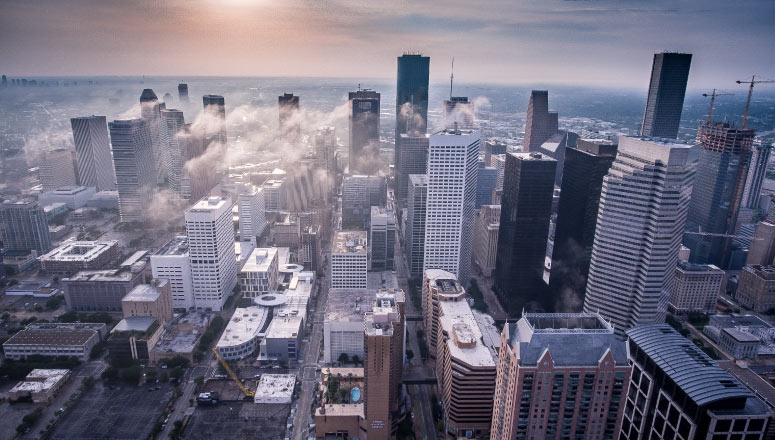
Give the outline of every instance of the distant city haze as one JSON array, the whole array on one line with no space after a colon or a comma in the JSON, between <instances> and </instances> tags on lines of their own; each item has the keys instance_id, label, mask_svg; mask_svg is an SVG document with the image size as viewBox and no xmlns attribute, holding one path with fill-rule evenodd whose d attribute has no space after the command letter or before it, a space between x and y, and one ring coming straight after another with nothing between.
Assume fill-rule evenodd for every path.
<instances>
[{"instance_id":1,"label":"distant city haze","mask_svg":"<svg viewBox=\"0 0 775 440\"><path fill-rule=\"evenodd\" d=\"M673 1L669 0L530 1L518 0L375 2L356 0L311 1L307 0L123 0L3 0L0 4L0 55L3 73L13 77L51 75L156 75L341 77L390 78L396 75L396 56L407 50L418 51L431 57L431 81L448 78L452 56L456 57L455 77L465 82L575 84L615 87L643 87L647 82L653 54L665 50L693 53L689 88L733 88L732 81L756 75L775 76L775 62L771 45L775 38L775 2L770 0L730 1L722 0Z\"/></svg>"}]
</instances>

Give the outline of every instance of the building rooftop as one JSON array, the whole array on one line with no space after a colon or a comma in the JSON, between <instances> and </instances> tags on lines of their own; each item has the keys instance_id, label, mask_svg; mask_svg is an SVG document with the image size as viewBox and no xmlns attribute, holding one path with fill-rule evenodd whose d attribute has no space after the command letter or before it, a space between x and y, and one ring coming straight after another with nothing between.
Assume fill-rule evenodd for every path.
<instances>
[{"instance_id":1,"label":"building rooftop","mask_svg":"<svg viewBox=\"0 0 775 440\"><path fill-rule=\"evenodd\" d=\"M255 400L260 400L270 398L281 398L285 397L290 399L295 388L296 376L292 374L262 374L255 391Z\"/></svg>"},{"instance_id":2,"label":"building rooftop","mask_svg":"<svg viewBox=\"0 0 775 440\"><path fill-rule=\"evenodd\" d=\"M12 335L3 345L48 346L82 346L93 337L97 331L89 329L63 329L59 328L47 329L32 329L28 327Z\"/></svg>"},{"instance_id":3,"label":"building rooftop","mask_svg":"<svg viewBox=\"0 0 775 440\"><path fill-rule=\"evenodd\" d=\"M754 315L717 315L711 315L708 325L724 328L735 327L756 327L771 328L773 326Z\"/></svg>"},{"instance_id":4,"label":"building rooftop","mask_svg":"<svg viewBox=\"0 0 775 440\"><path fill-rule=\"evenodd\" d=\"M111 330L111 334L123 332L137 332L146 333L156 322L156 318L151 316L132 316L124 318Z\"/></svg>"},{"instance_id":5,"label":"building rooftop","mask_svg":"<svg viewBox=\"0 0 775 440\"><path fill-rule=\"evenodd\" d=\"M217 347L228 347L242 344L257 337L264 326L271 310L267 308L256 306L251 306L243 308L236 308L233 314L216 346Z\"/></svg>"},{"instance_id":6,"label":"building rooftop","mask_svg":"<svg viewBox=\"0 0 775 440\"><path fill-rule=\"evenodd\" d=\"M679 261L678 265L681 270L688 272L724 272L719 268L712 264L704 264L690 263L686 261Z\"/></svg>"},{"instance_id":7,"label":"building rooftop","mask_svg":"<svg viewBox=\"0 0 775 440\"><path fill-rule=\"evenodd\" d=\"M267 272L269 269L272 261L277 259L278 249L273 247L271 248L255 248L250 254L247 260L241 270L243 272Z\"/></svg>"},{"instance_id":8,"label":"building rooftop","mask_svg":"<svg viewBox=\"0 0 775 440\"><path fill-rule=\"evenodd\" d=\"M519 152L515 153L506 153L520 160L525 161L544 161L551 162L556 160L547 155L536 152Z\"/></svg>"},{"instance_id":9,"label":"building rooftop","mask_svg":"<svg viewBox=\"0 0 775 440\"><path fill-rule=\"evenodd\" d=\"M427 174L410 174L409 176L409 180L411 183L411 185L417 186L428 185L428 178Z\"/></svg>"},{"instance_id":10,"label":"building rooftop","mask_svg":"<svg viewBox=\"0 0 775 440\"><path fill-rule=\"evenodd\" d=\"M110 249L118 246L118 240L110 240L106 241L68 241L40 257L41 260L54 261L80 261L85 262L93 260L97 258Z\"/></svg>"},{"instance_id":11,"label":"building rooftop","mask_svg":"<svg viewBox=\"0 0 775 440\"><path fill-rule=\"evenodd\" d=\"M744 270L754 273L757 277L763 278L767 280L771 280L775 279L775 266L769 265L750 265L744 267Z\"/></svg>"},{"instance_id":12,"label":"building rooftop","mask_svg":"<svg viewBox=\"0 0 775 440\"><path fill-rule=\"evenodd\" d=\"M669 325L661 325L643 325L637 326L627 331L630 340L643 350L657 365L664 372L698 405L705 405L718 400L734 398L753 398L753 394L737 381L727 372L723 370L695 345L683 337Z\"/></svg>"},{"instance_id":13,"label":"building rooftop","mask_svg":"<svg viewBox=\"0 0 775 440\"><path fill-rule=\"evenodd\" d=\"M7 392L12 393L24 392L35 393L42 392L52 388L69 374L71 370L65 369L34 369L26 376L24 381L18 383Z\"/></svg>"},{"instance_id":14,"label":"building rooftop","mask_svg":"<svg viewBox=\"0 0 775 440\"><path fill-rule=\"evenodd\" d=\"M230 199L216 196L211 196L202 199L195 203L189 210L189 212L211 212L216 211L231 203Z\"/></svg>"},{"instance_id":15,"label":"building rooftop","mask_svg":"<svg viewBox=\"0 0 775 440\"><path fill-rule=\"evenodd\" d=\"M370 310L372 303L376 297L376 291L371 289L337 290L329 290L325 314L325 320L328 322L362 322L364 313Z\"/></svg>"},{"instance_id":16,"label":"building rooftop","mask_svg":"<svg viewBox=\"0 0 775 440\"><path fill-rule=\"evenodd\" d=\"M350 253L368 254L367 241L367 233L364 231L337 231L333 238L332 252L336 254Z\"/></svg>"},{"instance_id":17,"label":"building rooftop","mask_svg":"<svg viewBox=\"0 0 775 440\"><path fill-rule=\"evenodd\" d=\"M300 316L286 316L284 317L274 317L266 333L265 338L270 339L288 339L297 338L301 329L303 322L303 318Z\"/></svg>"},{"instance_id":18,"label":"building rooftop","mask_svg":"<svg viewBox=\"0 0 775 440\"><path fill-rule=\"evenodd\" d=\"M375 298L370 311L366 312L363 318L364 322L365 334L375 336L388 335L392 334L393 328L393 323L397 322L401 319L401 315L398 303L405 301L405 296L403 290L383 290L376 293Z\"/></svg>"},{"instance_id":19,"label":"building rooftop","mask_svg":"<svg viewBox=\"0 0 775 440\"><path fill-rule=\"evenodd\" d=\"M357 403L355 404L325 404L322 408L318 407L315 414L317 416L350 416L364 418L364 403Z\"/></svg>"},{"instance_id":20,"label":"building rooftop","mask_svg":"<svg viewBox=\"0 0 775 440\"><path fill-rule=\"evenodd\" d=\"M465 290L459 282L454 274L440 269L430 269L425 271L425 276L429 281L431 286L435 288L438 294L446 297L455 298L465 294Z\"/></svg>"},{"instance_id":21,"label":"building rooftop","mask_svg":"<svg viewBox=\"0 0 775 440\"><path fill-rule=\"evenodd\" d=\"M733 361L724 360L717 362L720 367L730 373L749 389L753 392L769 407L771 411L775 410L775 387L762 377L746 366L737 363Z\"/></svg>"},{"instance_id":22,"label":"building rooftop","mask_svg":"<svg viewBox=\"0 0 775 440\"><path fill-rule=\"evenodd\" d=\"M157 284L140 284L136 286L125 295L122 301L147 302L155 302L161 296L161 290L170 282L166 279L157 279L153 281Z\"/></svg>"},{"instance_id":23,"label":"building rooftop","mask_svg":"<svg viewBox=\"0 0 775 440\"><path fill-rule=\"evenodd\" d=\"M90 281L95 282L99 281L114 282L129 282L139 274L123 268L121 269L89 270L80 271L73 275L67 278L65 278L61 281L79 282Z\"/></svg>"},{"instance_id":24,"label":"building rooftop","mask_svg":"<svg viewBox=\"0 0 775 440\"><path fill-rule=\"evenodd\" d=\"M627 365L627 345L615 336L613 328L597 314L577 313L525 313L516 324L506 323L506 329L510 346L519 353L520 364L529 365L536 365L547 349L556 365L588 365L597 366L601 358L611 349L616 365Z\"/></svg>"},{"instance_id":25,"label":"building rooftop","mask_svg":"<svg viewBox=\"0 0 775 440\"><path fill-rule=\"evenodd\" d=\"M163 245L155 255L162 256L180 256L184 255L188 253L188 236L177 236L172 239Z\"/></svg>"},{"instance_id":26,"label":"building rooftop","mask_svg":"<svg viewBox=\"0 0 775 440\"><path fill-rule=\"evenodd\" d=\"M485 330L488 336L485 340L479 323L493 326L481 319L476 319L467 301L440 301L439 305L440 311L439 324L448 337L446 343L452 357L473 367L495 367L498 343L488 346L485 342L492 344L491 332L494 331L497 335L497 330Z\"/></svg>"},{"instance_id":27,"label":"building rooftop","mask_svg":"<svg viewBox=\"0 0 775 440\"><path fill-rule=\"evenodd\" d=\"M750 333L731 327L733 328L725 328L721 330L726 333L738 342L747 343L759 343L761 342L760 338Z\"/></svg>"}]
</instances>

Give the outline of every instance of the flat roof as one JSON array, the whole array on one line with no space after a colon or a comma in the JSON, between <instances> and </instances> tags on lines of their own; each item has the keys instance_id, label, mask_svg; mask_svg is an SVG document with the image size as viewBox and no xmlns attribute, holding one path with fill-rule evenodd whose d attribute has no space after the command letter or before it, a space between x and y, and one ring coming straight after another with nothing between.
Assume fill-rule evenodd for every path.
<instances>
[{"instance_id":1,"label":"flat roof","mask_svg":"<svg viewBox=\"0 0 775 440\"><path fill-rule=\"evenodd\" d=\"M220 209L230 202L229 198L225 198L216 196L211 196L202 199L195 203L189 210L189 212L211 212L216 211Z\"/></svg>"},{"instance_id":2,"label":"flat roof","mask_svg":"<svg viewBox=\"0 0 775 440\"><path fill-rule=\"evenodd\" d=\"M357 403L355 404L325 404L323 407L324 412L318 407L315 414L317 416L351 416L364 418L364 403Z\"/></svg>"},{"instance_id":3,"label":"flat roof","mask_svg":"<svg viewBox=\"0 0 775 440\"><path fill-rule=\"evenodd\" d=\"M55 386L70 373L70 369L33 369L25 378L25 380L17 383L14 387L9 390L9 393L22 392L41 392L50 389Z\"/></svg>"},{"instance_id":4,"label":"flat roof","mask_svg":"<svg viewBox=\"0 0 775 440\"><path fill-rule=\"evenodd\" d=\"M82 186L63 186L48 192L48 194L59 195L74 195L86 191L88 191L88 187Z\"/></svg>"},{"instance_id":5,"label":"flat roof","mask_svg":"<svg viewBox=\"0 0 775 440\"><path fill-rule=\"evenodd\" d=\"M125 295L122 301L153 302L157 300L161 295L161 289L170 282L166 279L158 279L154 282L158 282L158 285L146 284L140 284L136 286Z\"/></svg>"},{"instance_id":6,"label":"flat roof","mask_svg":"<svg viewBox=\"0 0 775 440\"><path fill-rule=\"evenodd\" d=\"M723 328L722 331L726 333L734 339L739 342L746 342L759 343L761 342L760 338L750 333L731 327L733 328Z\"/></svg>"},{"instance_id":7,"label":"flat roof","mask_svg":"<svg viewBox=\"0 0 775 440\"><path fill-rule=\"evenodd\" d=\"M156 322L156 318L152 316L132 316L124 318L111 330L111 334L114 333L131 331L136 332L147 332L152 326Z\"/></svg>"},{"instance_id":8,"label":"flat roof","mask_svg":"<svg viewBox=\"0 0 775 440\"><path fill-rule=\"evenodd\" d=\"M88 261L93 260L99 257L109 250L118 246L118 240L109 240L107 241L68 241L40 257L41 260L52 261Z\"/></svg>"},{"instance_id":9,"label":"flat roof","mask_svg":"<svg viewBox=\"0 0 775 440\"><path fill-rule=\"evenodd\" d=\"M265 336L265 339L288 339L297 338L301 330L303 319L301 316L288 316L284 317L275 317L273 318Z\"/></svg>"},{"instance_id":10,"label":"flat roof","mask_svg":"<svg viewBox=\"0 0 775 440\"><path fill-rule=\"evenodd\" d=\"M345 289L335 289L329 291L326 307L325 316L325 321L330 322L362 322L364 313L371 309L371 305L376 297L376 291L371 289L355 289L351 290Z\"/></svg>"},{"instance_id":11,"label":"flat roof","mask_svg":"<svg viewBox=\"0 0 775 440\"><path fill-rule=\"evenodd\" d=\"M344 253L353 253L366 254L368 253L367 242L367 235L366 231L338 231L334 233L333 241L332 252L341 254Z\"/></svg>"},{"instance_id":12,"label":"flat roof","mask_svg":"<svg viewBox=\"0 0 775 440\"><path fill-rule=\"evenodd\" d=\"M734 327L755 327L772 328L772 325L754 315L717 315L719 314L710 316L709 325L723 328Z\"/></svg>"},{"instance_id":13,"label":"flat roof","mask_svg":"<svg viewBox=\"0 0 775 440\"><path fill-rule=\"evenodd\" d=\"M510 153L506 153L520 160L525 161L541 161L552 162L557 161L549 156L543 153L535 152L514 152Z\"/></svg>"},{"instance_id":14,"label":"flat roof","mask_svg":"<svg viewBox=\"0 0 775 440\"><path fill-rule=\"evenodd\" d=\"M242 344L258 336L260 331L263 327L269 313L269 309L257 306L250 306L243 308L236 308L233 314L216 346L217 347L228 347Z\"/></svg>"},{"instance_id":15,"label":"flat roof","mask_svg":"<svg viewBox=\"0 0 775 440\"><path fill-rule=\"evenodd\" d=\"M270 248L255 248L250 254L240 272L267 272L271 265L272 261L277 260L278 250L275 246Z\"/></svg>"},{"instance_id":16,"label":"flat roof","mask_svg":"<svg viewBox=\"0 0 775 440\"><path fill-rule=\"evenodd\" d=\"M133 272L127 268L122 268L120 269L90 270L80 271L73 275L67 278L63 278L63 281L79 282L86 281L105 281L128 282L135 278L138 274Z\"/></svg>"},{"instance_id":17,"label":"flat roof","mask_svg":"<svg viewBox=\"0 0 775 440\"><path fill-rule=\"evenodd\" d=\"M78 330L58 329L49 329L45 330L25 328L11 336L3 345L6 346L20 345L29 346L82 346L97 334L97 330L82 329Z\"/></svg>"},{"instance_id":18,"label":"flat roof","mask_svg":"<svg viewBox=\"0 0 775 440\"><path fill-rule=\"evenodd\" d=\"M666 324L659 325L642 325L634 327L626 332L632 342L642 349L657 365L663 371L698 405L705 405L715 401L733 398L751 398L753 394L729 374L720 367L695 345L686 339L670 326Z\"/></svg>"},{"instance_id":19,"label":"flat roof","mask_svg":"<svg viewBox=\"0 0 775 440\"><path fill-rule=\"evenodd\" d=\"M172 239L163 245L155 255L163 256L167 255L174 256L181 256L187 254L189 249L188 242L188 236L177 236Z\"/></svg>"},{"instance_id":20,"label":"flat roof","mask_svg":"<svg viewBox=\"0 0 775 440\"><path fill-rule=\"evenodd\" d=\"M296 377L294 374L262 374L255 391L255 399L274 397L291 397L293 393L295 385Z\"/></svg>"},{"instance_id":21,"label":"flat roof","mask_svg":"<svg viewBox=\"0 0 775 440\"><path fill-rule=\"evenodd\" d=\"M439 324L449 337L446 342L451 356L473 367L496 367L495 351L498 345L491 347L486 346L480 324L475 318L467 301L443 301L439 302L440 311ZM493 342L488 337L487 342ZM489 337L491 330L487 330Z\"/></svg>"}]
</instances>

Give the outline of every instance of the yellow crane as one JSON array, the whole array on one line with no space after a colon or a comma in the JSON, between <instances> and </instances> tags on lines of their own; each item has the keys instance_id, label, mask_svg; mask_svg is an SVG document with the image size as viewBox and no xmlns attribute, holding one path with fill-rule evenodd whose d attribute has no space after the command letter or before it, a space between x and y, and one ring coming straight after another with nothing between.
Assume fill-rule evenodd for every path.
<instances>
[{"instance_id":1,"label":"yellow crane","mask_svg":"<svg viewBox=\"0 0 775 440\"><path fill-rule=\"evenodd\" d=\"M237 385L246 397L251 397L251 398L255 396L255 392L245 387L237 375L233 372L224 358L220 354L217 349L218 348L213 348L212 351L220 363L226 371L231 378Z\"/></svg>"},{"instance_id":2,"label":"yellow crane","mask_svg":"<svg viewBox=\"0 0 775 440\"><path fill-rule=\"evenodd\" d=\"M710 124L711 122L711 118L713 111L713 107L715 99L718 96L731 96L735 94L733 93L717 93L715 88L712 93L713 94L709 94L705 93L701 95L704 97L709 97L710 95L710 106L708 114L706 120L706 124Z\"/></svg>"},{"instance_id":3,"label":"yellow crane","mask_svg":"<svg viewBox=\"0 0 775 440\"><path fill-rule=\"evenodd\" d=\"M739 80L735 82L738 84L749 84L748 98L746 104L743 118L741 128L745 128L749 110L752 94L753 88L755 84L764 83L775 83L775 80L770 80L766 79L762 80L757 80L755 74L750 81L745 81Z\"/></svg>"}]
</instances>

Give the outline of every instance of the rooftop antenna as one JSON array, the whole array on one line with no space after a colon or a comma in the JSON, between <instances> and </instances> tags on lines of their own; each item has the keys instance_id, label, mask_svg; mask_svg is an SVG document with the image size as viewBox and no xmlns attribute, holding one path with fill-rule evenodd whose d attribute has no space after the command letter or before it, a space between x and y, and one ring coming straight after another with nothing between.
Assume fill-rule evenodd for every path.
<instances>
[{"instance_id":1,"label":"rooftop antenna","mask_svg":"<svg viewBox=\"0 0 775 440\"><path fill-rule=\"evenodd\" d=\"M711 118L713 111L713 107L716 95L717 96L730 96L735 94L733 93L716 93L715 87L710 95L706 93L702 94L703 97L707 97L710 96L711 98L710 102L709 111L706 120L706 124L710 124L711 122Z\"/></svg>"},{"instance_id":2,"label":"rooftop antenna","mask_svg":"<svg viewBox=\"0 0 775 440\"><path fill-rule=\"evenodd\" d=\"M450 101L452 97L452 92L454 73L454 56L452 59L452 65L450 79Z\"/></svg>"}]
</instances>

